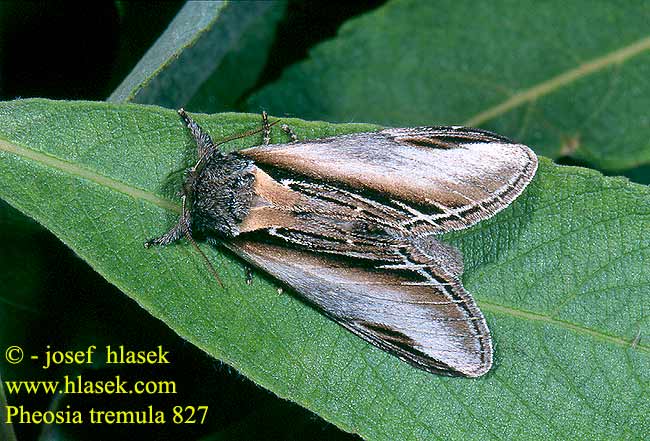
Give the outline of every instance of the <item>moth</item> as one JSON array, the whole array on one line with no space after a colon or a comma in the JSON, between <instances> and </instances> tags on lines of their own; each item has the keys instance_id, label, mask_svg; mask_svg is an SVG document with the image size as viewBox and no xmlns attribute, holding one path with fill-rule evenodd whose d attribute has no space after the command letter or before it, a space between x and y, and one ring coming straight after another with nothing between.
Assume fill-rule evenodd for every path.
<instances>
[{"instance_id":1,"label":"moth","mask_svg":"<svg viewBox=\"0 0 650 441\"><path fill-rule=\"evenodd\" d=\"M392 128L374 132L352 134L300 142L289 127L282 125L293 141L283 144L269 145L271 125L265 112L262 121L263 144L235 152L221 153L217 144L183 109L179 110L197 145L198 162L187 170L181 192L182 213L177 224L163 236L149 241L145 245L167 245L184 237L192 241L192 231L199 231L290 287L340 325L370 343L427 372L478 378L490 370L494 358L491 335L481 311L461 283L463 264L460 250L437 239L438 234L467 228L500 212L519 196L535 175L538 160L529 147L487 131L463 127Z\"/></svg>"}]
</instances>

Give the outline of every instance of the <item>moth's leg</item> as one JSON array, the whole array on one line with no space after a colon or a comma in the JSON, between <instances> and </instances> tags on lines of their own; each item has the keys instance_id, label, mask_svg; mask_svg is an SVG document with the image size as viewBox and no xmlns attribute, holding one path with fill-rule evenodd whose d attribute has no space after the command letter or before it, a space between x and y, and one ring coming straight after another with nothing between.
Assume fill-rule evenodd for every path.
<instances>
[{"instance_id":1,"label":"moth's leg","mask_svg":"<svg viewBox=\"0 0 650 441\"><path fill-rule=\"evenodd\" d=\"M253 271L251 267L247 265L245 265L246 283L248 286L252 285L253 281Z\"/></svg>"},{"instance_id":2,"label":"moth's leg","mask_svg":"<svg viewBox=\"0 0 650 441\"><path fill-rule=\"evenodd\" d=\"M270 142L270 134L271 128L270 124L268 120L268 115L266 111L262 111L262 122L263 128L262 126L263 140L263 145L268 145Z\"/></svg>"},{"instance_id":3,"label":"moth's leg","mask_svg":"<svg viewBox=\"0 0 650 441\"><path fill-rule=\"evenodd\" d=\"M270 142L270 137L271 125L268 120L268 115L266 111L262 111L262 122L263 126L262 130L263 136L263 145L268 145ZM297 142L298 138L294 131L286 124L282 124L281 129L290 136L292 142Z\"/></svg>"},{"instance_id":4,"label":"moth's leg","mask_svg":"<svg viewBox=\"0 0 650 441\"><path fill-rule=\"evenodd\" d=\"M176 225L165 234L159 237L148 240L144 245L146 249L154 245L158 245L163 246L168 245L179 240L187 235L190 230L190 218L186 215L182 215L179 219Z\"/></svg>"},{"instance_id":5,"label":"moth's leg","mask_svg":"<svg viewBox=\"0 0 650 441\"><path fill-rule=\"evenodd\" d=\"M177 111L183 119L190 131L197 145L197 155L200 159L216 148L211 138L182 108Z\"/></svg>"},{"instance_id":6,"label":"moth's leg","mask_svg":"<svg viewBox=\"0 0 650 441\"><path fill-rule=\"evenodd\" d=\"M282 130L289 135L293 143L294 142L298 142L298 138L293 129L286 124L282 124L281 127Z\"/></svg>"}]
</instances>

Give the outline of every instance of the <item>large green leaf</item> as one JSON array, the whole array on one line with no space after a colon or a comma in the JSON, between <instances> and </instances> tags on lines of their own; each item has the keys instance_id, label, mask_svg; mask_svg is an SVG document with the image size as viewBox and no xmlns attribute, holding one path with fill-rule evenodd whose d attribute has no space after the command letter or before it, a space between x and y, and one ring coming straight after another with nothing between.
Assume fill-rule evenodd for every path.
<instances>
[{"instance_id":1,"label":"large green leaf","mask_svg":"<svg viewBox=\"0 0 650 441\"><path fill-rule=\"evenodd\" d=\"M266 60L268 47L272 41L272 35L285 7L284 1L266 2L227 2L188 2L180 11L165 31L108 99L112 102L133 102L160 105L175 108L185 106L193 96L197 102L193 105L205 110L227 109L248 88L253 85ZM207 97L205 91L199 91L205 81L210 85L210 93Z\"/></svg>"},{"instance_id":2,"label":"large green leaf","mask_svg":"<svg viewBox=\"0 0 650 441\"><path fill-rule=\"evenodd\" d=\"M374 11L344 24L335 38L314 48L308 59L286 70L279 80L254 95L249 102L249 109L255 111L262 108L279 115L286 114L331 121L371 121L392 126L455 124L479 125L516 138L534 146L538 153L554 157L567 155L605 169L618 170L650 162L650 123L647 116L650 88L650 3L639 1L623 2L562 1L528 2L477 2L394 0Z\"/></svg>"},{"instance_id":3,"label":"large green leaf","mask_svg":"<svg viewBox=\"0 0 650 441\"><path fill-rule=\"evenodd\" d=\"M314 411L344 429L371 439L581 438L586 439L639 438L650 431L648 389L650 381L650 347L644 339L650 330L646 305L650 303L649 249L650 188L619 178L608 178L587 169L556 166L542 158L537 178L513 205L497 216L466 231L445 236L465 253L465 284L486 315L496 346L496 366L480 380L441 377L419 371L357 338L289 294L279 294L271 281L260 275L247 287L242 265L232 256L202 245L224 280L225 289L220 289L193 248L183 244L145 251L143 241L170 228L179 210L174 195L183 168L191 162L195 147L175 112L157 107L98 103L28 100L0 103L0 196L50 229L100 273L187 340L234 367L259 384ZM259 116L240 113L196 117L216 138L259 126ZM367 125L337 125L290 120L300 137L306 138L373 129ZM257 143L255 137L231 143L238 147Z\"/></svg>"}]
</instances>

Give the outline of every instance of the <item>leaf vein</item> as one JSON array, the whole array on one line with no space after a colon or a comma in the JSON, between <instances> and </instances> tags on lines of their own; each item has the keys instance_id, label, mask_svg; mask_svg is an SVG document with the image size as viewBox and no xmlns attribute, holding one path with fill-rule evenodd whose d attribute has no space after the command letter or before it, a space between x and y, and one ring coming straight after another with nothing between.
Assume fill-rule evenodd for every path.
<instances>
[{"instance_id":1,"label":"leaf vein","mask_svg":"<svg viewBox=\"0 0 650 441\"><path fill-rule=\"evenodd\" d=\"M499 313L526 320L546 322L555 326L573 331L579 334L591 336L598 339L603 340L621 347L628 348L631 343L627 340L614 336L583 326L573 323L553 318L547 315L505 306L495 303L487 301L481 301L480 305L483 310ZM636 347L638 351L650 354L650 346L638 344Z\"/></svg>"},{"instance_id":2,"label":"leaf vein","mask_svg":"<svg viewBox=\"0 0 650 441\"><path fill-rule=\"evenodd\" d=\"M650 37L646 37L631 44L618 49L603 56L593 59L560 74L546 81L514 94L504 101L469 118L463 125L474 126L480 125L528 102L536 100L560 88L568 85L584 77L602 70L612 65L622 63L650 49Z\"/></svg>"}]
</instances>

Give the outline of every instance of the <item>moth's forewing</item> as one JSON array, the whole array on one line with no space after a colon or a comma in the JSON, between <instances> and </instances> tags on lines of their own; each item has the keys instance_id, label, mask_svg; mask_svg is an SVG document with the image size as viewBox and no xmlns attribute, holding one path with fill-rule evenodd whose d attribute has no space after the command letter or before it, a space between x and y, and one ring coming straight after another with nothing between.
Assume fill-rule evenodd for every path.
<instances>
[{"instance_id":1,"label":"moth's forewing","mask_svg":"<svg viewBox=\"0 0 650 441\"><path fill-rule=\"evenodd\" d=\"M492 350L489 332L482 315L471 297L462 287L459 281L447 271L435 267L435 261L428 259L428 265L416 247L401 264L382 267L353 265L337 256L330 256L278 245L237 238L224 244L247 261L285 283L344 327L373 344L420 368L431 372L475 377L485 374L492 365ZM431 247L425 247L425 251L430 253Z\"/></svg>"},{"instance_id":2,"label":"moth's forewing","mask_svg":"<svg viewBox=\"0 0 650 441\"><path fill-rule=\"evenodd\" d=\"M266 166L351 189L355 189L369 199L389 204L402 211L409 218L404 224L415 234L434 234L468 227L495 214L510 204L523 190L533 177L537 168L537 158L529 148L485 131L459 127L420 127L422 128L389 129L377 132L355 134L288 144L260 146L240 151L244 156L252 158L261 169Z\"/></svg>"}]
</instances>

